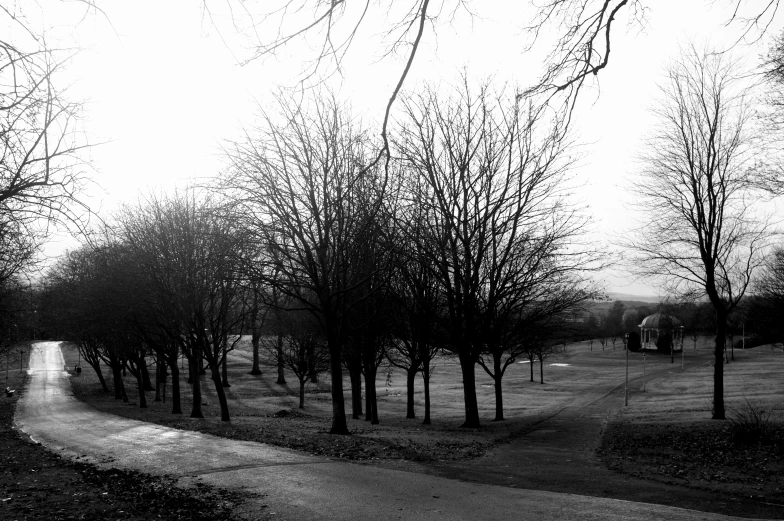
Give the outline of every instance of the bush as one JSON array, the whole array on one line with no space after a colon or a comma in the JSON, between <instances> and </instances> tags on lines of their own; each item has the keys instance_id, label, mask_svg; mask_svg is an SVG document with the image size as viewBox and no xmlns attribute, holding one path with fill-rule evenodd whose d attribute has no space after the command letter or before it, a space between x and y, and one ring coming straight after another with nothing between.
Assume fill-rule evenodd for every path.
<instances>
[{"instance_id":1,"label":"bush","mask_svg":"<svg viewBox=\"0 0 784 521\"><path fill-rule=\"evenodd\" d=\"M737 445L781 445L782 440L778 439L782 436L781 427L773 418L773 411L764 409L762 405L745 400L745 404L739 408L732 411L733 415L729 418L729 431L732 442Z\"/></svg>"}]
</instances>

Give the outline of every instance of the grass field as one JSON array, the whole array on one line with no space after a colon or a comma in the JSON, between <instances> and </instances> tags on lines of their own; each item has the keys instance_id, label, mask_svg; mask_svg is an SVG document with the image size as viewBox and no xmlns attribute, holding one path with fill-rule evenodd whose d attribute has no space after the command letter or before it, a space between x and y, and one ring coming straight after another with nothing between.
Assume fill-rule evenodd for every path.
<instances>
[{"instance_id":1,"label":"grass field","mask_svg":"<svg viewBox=\"0 0 784 521\"><path fill-rule=\"evenodd\" d=\"M522 466L511 473L516 486L666 504L727 514L778 519L784 517L784 452L769 446L735 447L729 442L728 422L711 421L713 379L712 338L699 338L696 348L688 341L684 349L685 371L677 354L672 364L669 355L629 353L628 406L622 406L627 359L621 341L602 350L601 344L584 342L567 345L566 352L545 361L544 384L539 384L539 364L534 364L534 382L530 382L531 364L519 360L508 368L503 384L506 422L494 422L493 380L477 367L477 389L482 429L460 429L464 412L460 370L455 358L439 357L431 383L432 425L422 425L423 389L419 378L415 390L417 419L406 419L405 375L400 370L380 371L377 383L380 425L349 419L350 436L328 435L331 419L330 383L328 375L308 387L304 410L298 409L298 385L292 375L287 385L276 385L276 368L263 363L261 376L249 375L252 357L249 342L243 340L229 356L229 403L232 422L222 422L212 381L204 376L202 384L205 419L190 419L190 388L182 381L184 415L170 415L170 403L152 402L152 393L147 394L149 408L139 409L133 377L127 375L128 404L102 391L90 367L71 379L75 395L102 411L182 429L195 430L224 437L268 443L318 455L489 483L501 484L491 463L504 458L505 451L515 451ZM763 346L734 352L734 359L724 366L725 396L729 417L747 402L772 411L781 433L784 389L784 353L780 347ZM75 348L64 345L64 356L71 369L78 362ZM524 461L535 462L535 473L554 476L544 483L531 474ZM350 386L345 374L343 384L347 409L350 413ZM572 438L566 437L565 422L572 422ZM592 483L591 475L602 475L602 484Z\"/></svg>"},{"instance_id":2,"label":"grass field","mask_svg":"<svg viewBox=\"0 0 784 521\"><path fill-rule=\"evenodd\" d=\"M476 456L485 447L565 407L577 407L597 399L625 382L626 357L621 342L602 350L599 342L569 344L565 353L544 361L544 384L539 384L539 365L535 362L534 383L530 381L530 363L518 361L508 368L503 382L506 422L493 422L495 401L491 379L477 366L477 392L483 429L458 429L464 414L462 383L457 359L438 357L431 383L432 425L423 426L420 419L406 419L405 375L399 370L380 371L377 387L381 425L373 426L363 420L348 420L351 432L379 441L418 447L422 454L436 450L435 459L452 457L435 448L442 442L463 447L468 455ZM316 453L340 454L343 448L312 447L315 441L308 439L310 433L322 433L329 428L331 413L329 375L322 375L319 384L308 384L304 410L298 410L298 384L291 374L287 385L276 385L276 369L263 364L261 377L249 375L252 357L249 343L243 339L229 355L229 387L227 392L232 420L231 426L220 426L220 412L212 381L203 375L202 387L206 425L241 436L240 431L258 431L252 437L259 441L297 447L295 437ZM680 359L671 365L669 356L656 353L645 356L645 369L641 353L629 353L630 405L622 411L625 417L648 421L691 421L710 417L712 388L711 338L700 338L696 350L687 344L684 354L687 365L699 360L700 367L680 377ZM748 399L779 405L784 387L784 353L762 347L745 351L736 351L736 360L725 367L726 401L731 408ZM92 369L83 365L83 372L73 379L76 394L103 409L119 408L141 419L183 426L198 423L187 418L191 404L189 385L181 382L184 416L169 415L170 405L154 401L148 392L148 409L138 410L134 378L129 373L124 382L131 402L124 404L100 392ZM643 375L644 370L649 373L672 370L646 385L646 391L634 386L634 378ZM416 414L421 418L423 411L423 387L419 377L415 389ZM64 354L71 369L77 364L76 349L65 347ZM349 379L344 374L344 390L347 408L351 405Z\"/></svg>"}]
</instances>

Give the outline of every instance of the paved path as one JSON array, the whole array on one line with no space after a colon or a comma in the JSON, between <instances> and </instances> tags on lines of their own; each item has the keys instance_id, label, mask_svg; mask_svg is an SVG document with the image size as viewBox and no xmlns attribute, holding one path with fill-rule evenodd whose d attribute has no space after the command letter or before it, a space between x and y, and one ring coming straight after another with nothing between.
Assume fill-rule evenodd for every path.
<instances>
[{"instance_id":1,"label":"paved path","mask_svg":"<svg viewBox=\"0 0 784 521\"><path fill-rule=\"evenodd\" d=\"M607 384L587 390L568 405L551 413L532 425L518 431L507 443L495 445L481 458L432 464L407 464L398 468L465 481L562 493L578 490L587 495L598 497L694 508L708 512L721 512L752 517L764 517L771 514L781 519L781 507L745 498L736 498L708 491L625 475L609 470L597 453L608 419L616 412L624 408L624 383L613 387ZM665 379L682 372L681 365L666 363L648 371L645 376L638 376L629 380L630 402L632 406L641 394L643 384L656 379ZM704 353L699 356L692 354L685 364L686 373L697 371L712 361L712 353Z\"/></svg>"},{"instance_id":2,"label":"paved path","mask_svg":"<svg viewBox=\"0 0 784 521\"><path fill-rule=\"evenodd\" d=\"M346 519L405 520L528 520L568 519L573 520L718 520L741 519L664 506L585 496L467 483L439 477L332 461L261 444L224 439L198 433L167 428L99 412L72 397L58 342L40 342L31 354L30 367L31 379L17 407L16 424L33 438L53 450L84 457L94 462L157 474L167 473L190 480L196 477L207 484L255 492L266 496L250 501L248 508L256 519L269 515L275 520L341 520Z\"/></svg>"}]
</instances>

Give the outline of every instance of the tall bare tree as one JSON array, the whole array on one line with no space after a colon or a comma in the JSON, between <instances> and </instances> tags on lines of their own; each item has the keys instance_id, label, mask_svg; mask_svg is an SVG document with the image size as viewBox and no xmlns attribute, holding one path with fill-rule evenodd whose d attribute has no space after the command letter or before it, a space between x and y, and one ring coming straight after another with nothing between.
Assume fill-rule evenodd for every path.
<instances>
[{"instance_id":1,"label":"tall bare tree","mask_svg":"<svg viewBox=\"0 0 784 521\"><path fill-rule=\"evenodd\" d=\"M755 157L759 152L746 83L730 56L692 47L685 50L680 60L669 68L666 81L662 87L662 99L655 111L658 123L646 145L646 151L642 158L643 170L634 185L635 201L646 220L627 244L632 250L634 267L640 274L664 277L675 291L692 297L706 294L715 310L717 325L714 355L714 388L713 419L725 419L723 367L728 318L746 292L755 269L760 266L769 228L753 210L759 177Z\"/></svg>"},{"instance_id":2,"label":"tall bare tree","mask_svg":"<svg viewBox=\"0 0 784 521\"><path fill-rule=\"evenodd\" d=\"M306 383L314 376L329 370L329 353L319 326L310 314L299 312L280 312L285 316L280 320L286 324L278 324L279 329L286 331L281 342L281 337L266 340L265 345L272 360L288 368L297 378L299 385L299 409L304 408L305 392Z\"/></svg>"},{"instance_id":3,"label":"tall bare tree","mask_svg":"<svg viewBox=\"0 0 784 521\"><path fill-rule=\"evenodd\" d=\"M553 227L573 228L575 215L565 210L568 187L566 171L571 161L563 128L519 94L494 96L485 83L474 93L464 77L462 87L448 99L430 88L406 100L405 123L401 124L398 152L404 165L422 179L417 191L409 195L409 204L426 206L431 210L425 218L427 228L421 252L425 252L444 298L444 330L448 332L450 348L458 355L462 371L465 405L465 427L480 426L475 386L475 365L485 348L485 333L490 330L495 316L506 303L511 304L520 279L514 276L524 261L524 244Z\"/></svg>"},{"instance_id":4,"label":"tall bare tree","mask_svg":"<svg viewBox=\"0 0 784 521\"><path fill-rule=\"evenodd\" d=\"M367 283L378 275L362 261L368 245L377 239L370 233L375 215L381 206L385 182L366 183L367 178L377 175L376 169L369 168L369 141L347 110L329 95L310 99L312 109L299 105L291 98L280 95L278 114L263 113L261 125L226 152L232 164L222 184L254 226L267 251L262 261L270 266L258 273L276 273L263 281L288 298L289 310L308 310L320 321L329 348L333 414L331 433L348 434L343 393L341 351L347 332L347 319L351 310L376 289ZM373 193L357 194L359 185L375 187Z\"/></svg>"},{"instance_id":5,"label":"tall bare tree","mask_svg":"<svg viewBox=\"0 0 784 521\"><path fill-rule=\"evenodd\" d=\"M236 342L241 337L229 334L241 330L244 313L240 283L240 271L248 262L243 258L249 243L237 218L229 212L228 207L213 198L190 190L165 197L152 196L135 207L126 207L119 218L120 235L135 253L137 262L150 279L153 292L149 297L149 304L159 310L157 327L166 330L166 336L176 343L189 360L193 386L193 406L191 417L202 417L199 373L203 359L207 362L220 404L222 421L230 421L228 405L220 370L224 363L227 352L231 350L230 337ZM176 359L169 358L170 367L176 372Z\"/></svg>"},{"instance_id":6,"label":"tall bare tree","mask_svg":"<svg viewBox=\"0 0 784 521\"><path fill-rule=\"evenodd\" d=\"M86 167L82 153L89 145L79 127L81 104L68 99L57 85L57 78L73 54L74 50L53 48L48 44L46 36L35 30L36 23L28 19L26 11L17 5L0 5L0 24L7 32L0 39L0 167L0 214L5 218L29 223L40 219L69 223L81 228L88 210L79 198L88 181L85 171Z\"/></svg>"}]
</instances>

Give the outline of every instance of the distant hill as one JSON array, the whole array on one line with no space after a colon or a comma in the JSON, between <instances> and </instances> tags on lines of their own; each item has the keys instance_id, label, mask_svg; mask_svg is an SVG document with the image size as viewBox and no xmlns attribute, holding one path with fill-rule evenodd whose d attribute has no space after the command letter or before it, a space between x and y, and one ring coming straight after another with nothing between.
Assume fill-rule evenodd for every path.
<instances>
[{"instance_id":1,"label":"distant hill","mask_svg":"<svg viewBox=\"0 0 784 521\"><path fill-rule=\"evenodd\" d=\"M634 305L638 303L651 304L655 304L660 302L661 298L657 296L635 295L633 294L617 293L612 292L607 294L612 301L619 300L631 303Z\"/></svg>"},{"instance_id":2,"label":"distant hill","mask_svg":"<svg viewBox=\"0 0 784 521\"><path fill-rule=\"evenodd\" d=\"M588 312L598 316L604 316L610 309L613 305L615 301L621 301L627 309L643 307L649 307L653 308L660 301L659 297L618 293L608 293L608 300L594 301L588 303L587 308Z\"/></svg>"}]
</instances>

